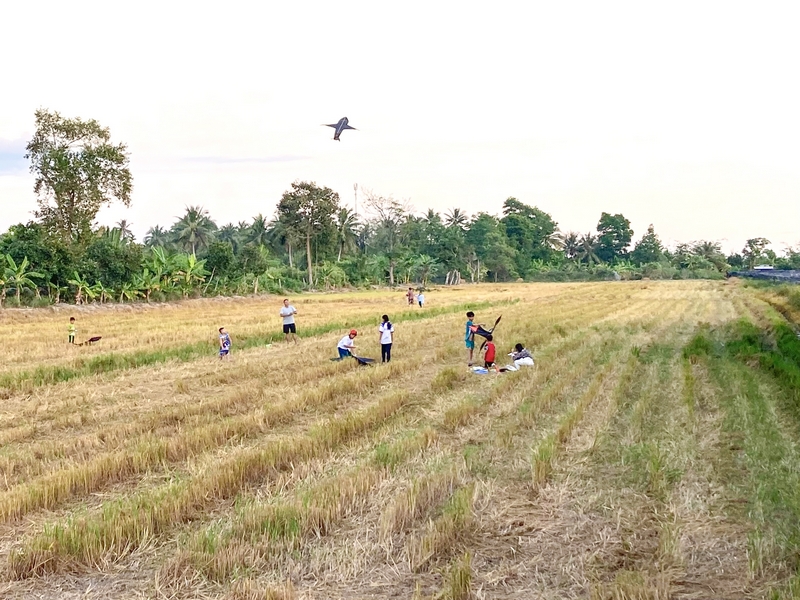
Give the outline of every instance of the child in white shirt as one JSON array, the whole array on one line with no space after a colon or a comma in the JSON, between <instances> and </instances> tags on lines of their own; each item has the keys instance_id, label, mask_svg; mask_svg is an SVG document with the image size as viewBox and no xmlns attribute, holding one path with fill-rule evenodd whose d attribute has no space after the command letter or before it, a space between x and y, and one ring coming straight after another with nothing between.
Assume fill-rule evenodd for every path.
<instances>
[{"instance_id":1,"label":"child in white shirt","mask_svg":"<svg viewBox=\"0 0 800 600\"><path fill-rule=\"evenodd\" d=\"M394 328L389 319L388 315L382 315L382 322L379 326L379 342L381 345L381 356L382 362L390 362L391 358L391 350L393 342L393 338Z\"/></svg>"}]
</instances>

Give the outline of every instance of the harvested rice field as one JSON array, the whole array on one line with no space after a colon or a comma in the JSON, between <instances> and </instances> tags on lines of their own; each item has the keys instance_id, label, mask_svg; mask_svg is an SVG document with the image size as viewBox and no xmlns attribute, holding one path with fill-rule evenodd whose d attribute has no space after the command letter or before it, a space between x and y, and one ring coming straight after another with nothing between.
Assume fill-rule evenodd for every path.
<instances>
[{"instance_id":1,"label":"harvested rice field","mask_svg":"<svg viewBox=\"0 0 800 600\"><path fill-rule=\"evenodd\" d=\"M407 305L402 290L293 296L300 343L284 344L277 297L194 300L173 304L0 311L4 343L0 375L0 598L117 599L130 598L252 600L395 598L449 600L523 598L600 600L800 597L800 345L796 332L797 310L766 292L732 280L482 285L430 290L425 308ZM463 335L467 309L489 326L502 314L495 336L500 364L518 341L534 352L535 365L515 372L476 374L468 369ZM396 331L391 363L361 367L352 359L334 362L337 341L353 327L360 355L380 357L377 323L388 312ZM218 360L216 330L224 325L234 341L230 359ZM67 345L68 317L77 319L78 340L102 335L95 345Z\"/></svg>"}]
</instances>

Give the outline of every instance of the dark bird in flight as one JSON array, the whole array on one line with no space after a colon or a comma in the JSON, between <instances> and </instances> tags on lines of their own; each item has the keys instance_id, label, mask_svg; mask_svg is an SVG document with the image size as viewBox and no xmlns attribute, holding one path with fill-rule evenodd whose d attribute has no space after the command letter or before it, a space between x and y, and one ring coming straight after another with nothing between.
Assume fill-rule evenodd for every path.
<instances>
[{"instance_id":1,"label":"dark bird in flight","mask_svg":"<svg viewBox=\"0 0 800 600\"><path fill-rule=\"evenodd\" d=\"M335 129L335 133L333 139L340 142L340 136L343 131L349 129L355 130L356 128L349 126L347 117L343 117L335 124L325 124L325 126L331 127Z\"/></svg>"}]
</instances>

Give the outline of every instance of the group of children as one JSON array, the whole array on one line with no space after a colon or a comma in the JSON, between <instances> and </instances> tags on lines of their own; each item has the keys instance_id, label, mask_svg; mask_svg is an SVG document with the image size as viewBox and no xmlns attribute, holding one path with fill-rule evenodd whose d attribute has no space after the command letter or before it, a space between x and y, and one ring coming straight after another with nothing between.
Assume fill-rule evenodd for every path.
<instances>
[{"instance_id":1,"label":"group of children","mask_svg":"<svg viewBox=\"0 0 800 600\"><path fill-rule=\"evenodd\" d=\"M408 301L408 305L411 306L414 304L415 296L413 288L409 287L406 296ZM416 299L418 304L420 308L423 308L425 300L424 292L422 290L416 295Z\"/></svg>"},{"instance_id":2,"label":"group of children","mask_svg":"<svg viewBox=\"0 0 800 600\"><path fill-rule=\"evenodd\" d=\"M532 355L521 343L517 343L510 354L513 364L499 369L496 364L496 348L492 333L482 332L485 341L481 349L485 369L497 372L518 370L522 366L532 366L534 363ZM381 347L381 362L390 363L395 329L388 316L384 314L378 327L379 343ZM482 327L474 323L475 313L469 310L466 314L465 344L468 354L468 366L473 367L476 334ZM297 343L294 316L298 313L286 298L279 315L283 318L283 327L287 343L291 335ZM351 329L349 333L340 339L337 345L338 360L353 356L356 349L355 340L358 334L357 329ZM219 357L221 361L230 356L232 339L224 327L219 327ZM68 329L68 342L74 344L77 330L75 318L71 316ZM408 296L411 304L413 297L413 289L409 288ZM419 301L421 308L425 298Z\"/></svg>"},{"instance_id":3,"label":"group of children","mask_svg":"<svg viewBox=\"0 0 800 600\"><path fill-rule=\"evenodd\" d=\"M393 343L393 338L395 330L393 325L390 321L388 315L385 314L381 316L382 321L378 327L379 341L381 348L381 362L386 363L390 362L391 358L391 351ZM356 348L354 341L358 334L357 330L353 329L340 340L337 346L338 356L338 361L351 356L355 356L353 352Z\"/></svg>"},{"instance_id":4,"label":"group of children","mask_svg":"<svg viewBox=\"0 0 800 600\"><path fill-rule=\"evenodd\" d=\"M490 332L483 334L485 341L482 348L484 363L484 368L495 372L514 371L518 370L522 366L534 366L534 361L531 352L520 343L515 344L514 350L509 355L514 363L498 369L496 362L496 348L493 336ZM475 315L473 311L466 312L467 319L465 333L465 344L468 354L468 367L473 366L476 333L481 327L474 322Z\"/></svg>"}]
</instances>

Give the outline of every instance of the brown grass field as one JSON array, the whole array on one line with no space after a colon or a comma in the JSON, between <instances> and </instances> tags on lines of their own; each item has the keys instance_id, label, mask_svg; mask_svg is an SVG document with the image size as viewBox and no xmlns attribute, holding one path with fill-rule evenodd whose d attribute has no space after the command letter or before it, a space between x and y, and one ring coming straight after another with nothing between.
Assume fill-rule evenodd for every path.
<instances>
[{"instance_id":1,"label":"brown grass field","mask_svg":"<svg viewBox=\"0 0 800 600\"><path fill-rule=\"evenodd\" d=\"M799 593L800 423L792 408L792 388L754 362L692 347L743 320L763 329L791 314L779 314L765 293L734 282L642 281L598 283L481 285L432 290L425 308L407 307L402 290L293 296L301 342L287 345L280 340L279 297L193 300L174 304L0 311L5 346L0 371L0 598L323 599L397 598L457 600L499 598L620 600L686 598L793 598ZM517 341L534 351L537 366L510 373L477 375L468 371L463 340L465 313L471 306L482 323L503 315L496 337L500 364ZM396 332L392 363L359 368L354 361L331 362L338 339L354 326L361 355L380 357L377 328L382 313L391 315ZM234 340L230 361L216 358L216 329L225 325ZM80 340L102 334L96 345L73 347L66 343L68 316L76 316Z\"/></svg>"}]
</instances>

